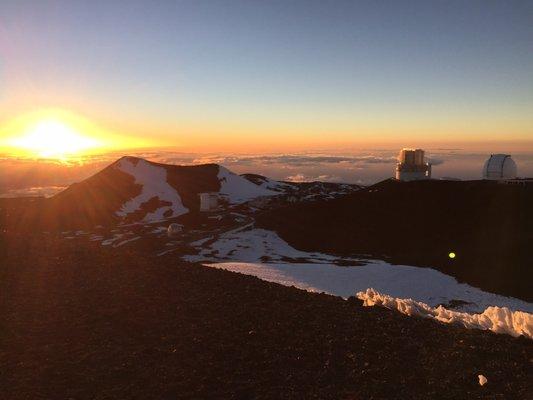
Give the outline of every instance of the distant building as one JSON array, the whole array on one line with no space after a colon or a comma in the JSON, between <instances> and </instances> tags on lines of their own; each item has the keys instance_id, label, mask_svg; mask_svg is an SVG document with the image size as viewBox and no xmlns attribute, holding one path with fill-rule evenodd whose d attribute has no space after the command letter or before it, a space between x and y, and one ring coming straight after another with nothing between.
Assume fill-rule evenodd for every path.
<instances>
[{"instance_id":1,"label":"distant building","mask_svg":"<svg viewBox=\"0 0 533 400\"><path fill-rule=\"evenodd\" d=\"M200 211L203 212L216 211L218 208L219 193L217 192L208 192L204 193L200 193L199 195L200 199Z\"/></svg>"},{"instance_id":2,"label":"distant building","mask_svg":"<svg viewBox=\"0 0 533 400\"><path fill-rule=\"evenodd\" d=\"M405 149L405 148L400 151L398 158L398 163L396 169L396 179L402 181L408 181L430 179L431 177L431 164L426 162L425 161L424 150L420 149Z\"/></svg>"},{"instance_id":3,"label":"distant building","mask_svg":"<svg viewBox=\"0 0 533 400\"><path fill-rule=\"evenodd\" d=\"M492 180L501 180L516 179L517 175L517 167L516 163L512 159L510 155L502 154L493 154L488 158L483 167L482 175L483 179Z\"/></svg>"}]
</instances>

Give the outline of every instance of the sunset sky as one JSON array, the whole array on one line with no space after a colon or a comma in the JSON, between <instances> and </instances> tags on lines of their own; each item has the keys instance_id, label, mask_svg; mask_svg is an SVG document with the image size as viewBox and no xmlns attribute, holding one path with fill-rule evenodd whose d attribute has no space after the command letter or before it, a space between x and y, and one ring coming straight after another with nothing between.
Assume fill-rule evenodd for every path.
<instances>
[{"instance_id":1,"label":"sunset sky","mask_svg":"<svg viewBox=\"0 0 533 400\"><path fill-rule=\"evenodd\" d=\"M112 147L171 146L198 151L284 151L358 148L366 146L388 147L441 145L491 150L533 150L533 3L516 1L72 1L48 1L2 0L0 10L0 147L15 146L22 134L27 142L34 139L39 124L50 119L84 138ZM56 136L58 144L64 136Z\"/></svg>"}]
</instances>

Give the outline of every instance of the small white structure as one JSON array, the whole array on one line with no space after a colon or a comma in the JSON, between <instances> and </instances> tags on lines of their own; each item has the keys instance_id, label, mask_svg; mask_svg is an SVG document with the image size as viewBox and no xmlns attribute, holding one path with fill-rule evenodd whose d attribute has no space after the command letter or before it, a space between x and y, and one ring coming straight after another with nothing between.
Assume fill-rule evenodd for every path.
<instances>
[{"instance_id":1,"label":"small white structure","mask_svg":"<svg viewBox=\"0 0 533 400\"><path fill-rule=\"evenodd\" d=\"M182 231L183 227L182 225L176 223L172 223L168 226L167 231L167 235L170 237L176 236L178 234Z\"/></svg>"},{"instance_id":2,"label":"small white structure","mask_svg":"<svg viewBox=\"0 0 533 400\"><path fill-rule=\"evenodd\" d=\"M398 158L398 163L396 169L396 179L402 181L408 181L430 179L431 177L431 164L425 161L424 150L420 149L409 149L405 148L400 151Z\"/></svg>"},{"instance_id":3,"label":"small white structure","mask_svg":"<svg viewBox=\"0 0 533 400\"><path fill-rule=\"evenodd\" d=\"M483 167L482 175L483 179L492 180L498 180L515 179L517 176L517 167L516 163L512 159L510 155L502 154L492 154L489 158L485 163Z\"/></svg>"},{"instance_id":4,"label":"small white structure","mask_svg":"<svg viewBox=\"0 0 533 400\"><path fill-rule=\"evenodd\" d=\"M206 192L205 193L201 193L199 194L200 200L200 210L201 212L205 212L214 211L218 209L219 192Z\"/></svg>"}]
</instances>

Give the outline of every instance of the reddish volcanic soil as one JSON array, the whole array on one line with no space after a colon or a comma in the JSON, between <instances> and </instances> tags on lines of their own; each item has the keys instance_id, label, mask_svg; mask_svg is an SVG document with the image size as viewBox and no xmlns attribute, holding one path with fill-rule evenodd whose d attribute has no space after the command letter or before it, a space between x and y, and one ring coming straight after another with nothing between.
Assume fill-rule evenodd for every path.
<instances>
[{"instance_id":1,"label":"reddish volcanic soil","mask_svg":"<svg viewBox=\"0 0 533 400\"><path fill-rule=\"evenodd\" d=\"M533 341L440 324L427 320L407 317L387 309L362 307L359 302L321 294L314 294L261 281L256 278L176 261L175 256L152 258L131 250L107 249L95 243L81 244L57 239L53 236L20 237L0 235L0 386L2 399L164 399L189 398L278 399L282 398L357 399L525 399L533 397L532 379ZM480 372L489 379L484 387L479 386L477 376Z\"/></svg>"}]
</instances>

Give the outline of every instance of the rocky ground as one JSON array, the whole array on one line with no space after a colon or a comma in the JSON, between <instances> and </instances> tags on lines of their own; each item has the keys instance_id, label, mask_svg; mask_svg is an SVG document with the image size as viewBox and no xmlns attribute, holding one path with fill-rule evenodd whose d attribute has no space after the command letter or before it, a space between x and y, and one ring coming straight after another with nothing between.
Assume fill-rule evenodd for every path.
<instances>
[{"instance_id":1,"label":"rocky ground","mask_svg":"<svg viewBox=\"0 0 533 400\"><path fill-rule=\"evenodd\" d=\"M227 398L414 399L533 399L533 341L439 324L375 307L365 308L357 301L306 292L261 281L255 278L177 261L173 254L156 258L148 257L131 247L109 249L97 243L66 241L52 235L21 236L2 234L0 240L0 385L1 399L125 399ZM483 388L478 384L478 374L486 375L488 382Z\"/></svg>"}]
</instances>

